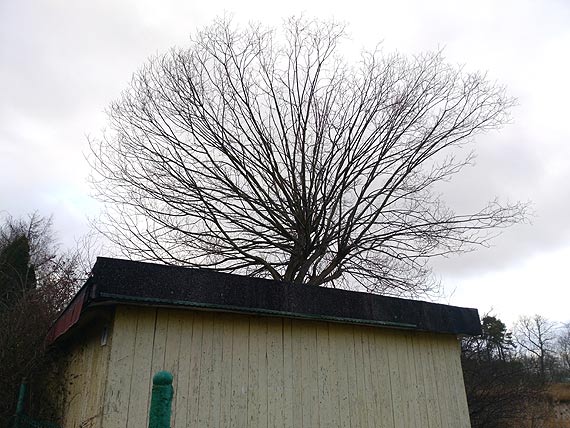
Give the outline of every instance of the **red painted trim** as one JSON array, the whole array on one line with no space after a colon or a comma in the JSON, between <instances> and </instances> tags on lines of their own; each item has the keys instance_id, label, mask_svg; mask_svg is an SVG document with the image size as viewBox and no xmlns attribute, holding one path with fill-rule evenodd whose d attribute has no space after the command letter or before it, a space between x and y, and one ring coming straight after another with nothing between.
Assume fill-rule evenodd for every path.
<instances>
[{"instance_id":1,"label":"red painted trim","mask_svg":"<svg viewBox=\"0 0 570 428\"><path fill-rule=\"evenodd\" d=\"M67 332L71 327L77 323L80 317L88 288L86 287L81 290L63 312L58 319L50 329L47 335L46 340L48 345L56 341L59 337Z\"/></svg>"}]
</instances>

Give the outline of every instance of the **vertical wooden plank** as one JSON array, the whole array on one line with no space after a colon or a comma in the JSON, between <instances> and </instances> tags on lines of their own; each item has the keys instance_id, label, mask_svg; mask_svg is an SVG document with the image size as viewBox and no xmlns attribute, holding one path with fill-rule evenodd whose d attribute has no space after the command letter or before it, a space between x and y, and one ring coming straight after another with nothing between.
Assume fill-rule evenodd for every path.
<instances>
[{"instance_id":1,"label":"vertical wooden plank","mask_svg":"<svg viewBox=\"0 0 570 428\"><path fill-rule=\"evenodd\" d=\"M222 359L221 363L222 377L222 387L220 397L220 428L224 428L230 425L231 402L232 380L232 364L233 342L233 320L231 316L228 316L223 324L222 341Z\"/></svg>"},{"instance_id":2,"label":"vertical wooden plank","mask_svg":"<svg viewBox=\"0 0 570 428\"><path fill-rule=\"evenodd\" d=\"M335 417L337 421L336 425L340 428L350 428L350 408L349 397L351 392L349 389L347 363L346 353L347 329L343 326L339 324L329 324L329 343L331 350L331 359L333 361L333 370L335 374L336 382L335 380L336 391L334 391L337 399L333 398L333 403L337 403L337 412L335 412Z\"/></svg>"},{"instance_id":3,"label":"vertical wooden plank","mask_svg":"<svg viewBox=\"0 0 570 428\"><path fill-rule=\"evenodd\" d=\"M78 361L78 369L76 381L77 393L78 400L76 406L76 413L75 417L77 425L80 425L83 421L83 405L86 399L85 390L87 382L86 381L86 377L89 375L86 372L86 367L89 361L91 352L91 347L85 342L82 346L81 358Z\"/></svg>"},{"instance_id":4,"label":"vertical wooden plank","mask_svg":"<svg viewBox=\"0 0 570 428\"><path fill-rule=\"evenodd\" d=\"M408 347L406 334L400 331L396 331L394 336L397 350L397 358L399 375L402 413L402 419L405 426L414 426L412 402L414 397L410 376L410 370L408 356Z\"/></svg>"},{"instance_id":5,"label":"vertical wooden plank","mask_svg":"<svg viewBox=\"0 0 570 428\"><path fill-rule=\"evenodd\" d=\"M86 346L83 342L77 345L76 352L73 353L71 360L70 367L71 367L68 382L67 395L68 393L67 405L69 410L67 419L68 424L79 425L80 421L80 410L83 397L82 394L82 388L83 378L82 367L86 352Z\"/></svg>"},{"instance_id":6,"label":"vertical wooden plank","mask_svg":"<svg viewBox=\"0 0 570 428\"><path fill-rule=\"evenodd\" d=\"M105 401L103 421L102 425L106 428L122 428L127 426L130 389L134 355L135 340L137 320L137 308L118 306L116 310L113 328L113 345L111 351L109 369L105 397Z\"/></svg>"},{"instance_id":7,"label":"vertical wooden plank","mask_svg":"<svg viewBox=\"0 0 570 428\"><path fill-rule=\"evenodd\" d=\"M156 316L156 309L152 308L142 308L137 308L137 324L134 349L133 368L133 374L130 387L131 392L129 402L129 408L128 412L129 416L127 424L127 428L136 428L147 425L148 413L150 397L148 385L151 381L151 374L149 369L150 357L152 354Z\"/></svg>"},{"instance_id":8,"label":"vertical wooden plank","mask_svg":"<svg viewBox=\"0 0 570 428\"><path fill-rule=\"evenodd\" d=\"M97 422L94 426L94 428L99 428L103 427L103 419L105 400L106 389L109 367L110 355L113 343L112 342L112 334L113 316L105 325L107 328L107 338L106 345L102 346L100 371L100 376L97 382L97 394L98 399L96 415L97 415ZM100 335L98 339L95 343L100 346Z\"/></svg>"},{"instance_id":9,"label":"vertical wooden plank","mask_svg":"<svg viewBox=\"0 0 570 428\"><path fill-rule=\"evenodd\" d=\"M191 378L190 368L191 358L191 351L193 331L193 326L194 314L190 311L185 311L182 315L182 324L179 353L178 376L177 391L175 391L176 413L174 423L174 427L186 427L188 425L188 407L190 383L196 380Z\"/></svg>"},{"instance_id":10,"label":"vertical wooden plank","mask_svg":"<svg viewBox=\"0 0 570 428\"><path fill-rule=\"evenodd\" d=\"M302 364L302 322L296 320L292 320L291 325L292 349L292 377L293 399L292 403L293 411L293 420L292 427L295 428L304 426L303 421L303 409L305 404L304 400L303 391Z\"/></svg>"},{"instance_id":11,"label":"vertical wooden plank","mask_svg":"<svg viewBox=\"0 0 570 428\"><path fill-rule=\"evenodd\" d=\"M390 428L394 428L394 419L392 409L392 388L390 380L390 369L388 359L388 349L389 343L384 330L379 329L374 332L374 341L370 344L374 350L374 363L373 378L377 388L377 399L376 403L378 408L378 420L381 421L383 427Z\"/></svg>"},{"instance_id":12,"label":"vertical wooden plank","mask_svg":"<svg viewBox=\"0 0 570 428\"><path fill-rule=\"evenodd\" d=\"M268 334L268 329L267 318L259 318L260 325L259 326L258 352L258 363L259 367L258 384L258 428L267 427L269 422L268 417L268 385L270 381L268 374L267 336Z\"/></svg>"},{"instance_id":13,"label":"vertical wooden plank","mask_svg":"<svg viewBox=\"0 0 570 428\"><path fill-rule=\"evenodd\" d=\"M273 428L283 428L283 397L284 393L283 386L284 383L283 378L283 327L281 318L267 318L267 356L268 378L268 427Z\"/></svg>"},{"instance_id":14,"label":"vertical wooden plank","mask_svg":"<svg viewBox=\"0 0 570 428\"><path fill-rule=\"evenodd\" d=\"M100 324L94 331L90 332L91 337L88 338L89 346L93 348L93 357L91 360L91 366L89 370L89 383L84 393L91 398L86 400L86 406L84 419L82 423L88 423L92 427L100 426L101 418L103 389L101 387L101 381L105 376L104 359L108 346L101 346L100 340L103 324Z\"/></svg>"},{"instance_id":15,"label":"vertical wooden plank","mask_svg":"<svg viewBox=\"0 0 570 428\"><path fill-rule=\"evenodd\" d=\"M446 364L448 373L449 389L454 401L452 403L454 416L457 422L457 428L469 427L469 417L463 380L460 357L460 345L458 341L455 337L448 337L444 344L445 344L444 348L446 353Z\"/></svg>"},{"instance_id":16,"label":"vertical wooden plank","mask_svg":"<svg viewBox=\"0 0 570 428\"><path fill-rule=\"evenodd\" d=\"M440 341L436 339L435 341L433 335L430 343L433 355L433 360L435 379L435 383L441 419L441 426L444 428L454 428L454 421L452 420L449 402L450 397L445 378L446 374L445 363L444 359L445 355L442 351Z\"/></svg>"},{"instance_id":17,"label":"vertical wooden plank","mask_svg":"<svg viewBox=\"0 0 570 428\"><path fill-rule=\"evenodd\" d=\"M427 406L428 410L428 420L430 428L437 427L441 427L442 423L441 414L439 406L439 401L437 389L435 369L434 355L431 344L433 335L422 334L421 338L422 348L422 352L423 368Z\"/></svg>"},{"instance_id":18,"label":"vertical wooden plank","mask_svg":"<svg viewBox=\"0 0 570 428\"><path fill-rule=\"evenodd\" d=\"M318 388L318 380L316 358L317 358L316 345L316 330L313 323L305 322L302 326L301 330L302 344L302 379L301 383L303 390L303 427L312 428L319 427Z\"/></svg>"},{"instance_id":19,"label":"vertical wooden plank","mask_svg":"<svg viewBox=\"0 0 570 428\"><path fill-rule=\"evenodd\" d=\"M367 371L368 375L367 383L368 387L369 401L371 405L371 408L369 412L369 425L375 427L383 424L383 419L381 418L380 399L379 397L381 393L379 389L378 381L375 340L375 334L378 329L370 328L366 328L366 351L367 357L364 361L368 367Z\"/></svg>"},{"instance_id":20,"label":"vertical wooden plank","mask_svg":"<svg viewBox=\"0 0 570 428\"><path fill-rule=\"evenodd\" d=\"M181 311L172 309L168 309L168 315L167 332L166 337L164 363L164 370L171 372L175 378L173 381L173 386L176 387L176 379L178 376L179 354L182 328L182 320Z\"/></svg>"},{"instance_id":21,"label":"vertical wooden plank","mask_svg":"<svg viewBox=\"0 0 570 428\"><path fill-rule=\"evenodd\" d=\"M416 334L413 338L414 362L416 370L416 380L419 387L419 409L421 421L425 421L426 428L434 428L438 426L437 419L433 416L437 413L430 407L437 406L430 381L429 368L431 364L430 360L431 356L426 353L426 339L424 334Z\"/></svg>"},{"instance_id":22,"label":"vertical wooden plank","mask_svg":"<svg viewBox=\"0 0 570 428\"><path fill-rule=\"evenodd\" d=\"M358 396L356 392L358 387L356 369L356 359L354 331L353 326L347 326L342 328L345 329L345 343L346 347L345 352L345 356L347 364L346 368L348 381L349 395L350 415L351 427L359 427L359 407Z\"/></svg>"},{"instance_id":23,"label":"vertical wooden plank","mask_svg":"<svg viewBox=\"0 0 570 428\"><path fill-rule=\"evenodd\" d=\"M248 384L247 423L248 428L259 428L267 426L267 422L259 423L260 414L261 400L266 398L266 394L262 397L259 387L260 379L260 364L259 366L260 353L261 329L265 332L266 328L265 319L257 317L250 318L249 340L248 363ZM265 333L262 340L265 342Z\"/></svg>"},{"instance_id":24,"label":"vertical wooden plank","mask_svg":"<svg viewBox=\"0 0 570 428\"><path fill-rule=\"evenodd\" d=\"M248 355L249 319L242 317L236 317L234 322L233 343L232 377L231 382L232 383L230 417L230 427L241 428L247 426L247 411L248 385L247 373Z\"/></svg>"},{"instance_id":25,"label":"vertical wooden plank","mask_svg":"<svg viewBox=\"0 0 570 428\"><path fill-rule=\"evenodd\" d=\"M63 416L63 423L64 427L73 426L72 417L72 412L73 410L70 404L71 403L73 379L74 373L74 360L79 350L78 346L77 348L73 347L69 353L66 359L66 370L64 399L64 403L65 413Z\"/></svg>"},{"instance_id":26,"label":"vertical wooden plank","mask_svg":"<svg viewBox=\"0 0 570 428\"><path fill-rule=\"evenodd\" d=\"M398 350L398 345L396 333L391 332L387 334L387 340L388 360L390 376L392 403L392 410L394 425L396 428L405 426L403 400L402 393L402 385L400 377L400 371L398 359L399 359Z\"/></svg>"},{"instance_id":27,"label":"vertical wooden plank","mask_svg":"<svg viewBox=\"0 0 570 428\"><path fill-rule=\"evenodd\" d=\"M459 427L457 399L455 392L453 374L453 370L450 364L449 351L449 337L444 336L440 336L436 342L440 353L441 369L441 383L445 391L448 420L450 426Z\"/></svg>"},{"instance_id":28,"label":"vertical wooden plank","mask_svg":"<svg viewBox=\"0 0 570 428\"><path fill-rule=\"evenodd\" d=\"M456 421L456 426L459 427L460 425L458 410L458 403L456 391L453 361L451 357L451 344L448 336L440 337L439 346L442 352L443 364L445 372L445 386L448 392L448 401L450 418Z\"/></svg>"},{"instance_id":29,"label":"vertical wooden plank","mask_svg":"<svg viewBox=\"0 0 570 428\"><path fill-rule=\"evenodd\" d=\"M85 389L86 387L86 378L88 374L86 372L86 366L89 360L91 348L88 343L82 343L80 357L77 361L76 377L74 381L76 398L74 408L74 417L75 423L79 426L83 421L83 405L86 399Z\"/></svg>"},{"instance_id":30,"label":"vertical wooden plank","mask_svg":"<svg viewBox=\"0 0 570 428\"><path fill-rule=\"evenodd\" d=\"M198 420L198 427L210 427L210 414L209 416L210 407L212 376L213 333L213 313L208 312L203 315L203 328L201 350L201 361L199 379Z\"/></svg>"},{"instance_id":31,"label":"vertical wooden plank","mask_svg":"<svg viewBox=\"0 0 570 428\"><path fill-rule=\"evenodd\" d=\"M214 315L213 332L213 338L211 374L210 407L209 413L210 415L210 422L212 427L219 427L221 418L220 414L222 385L222 363L223 341L224 324L232 321L225 314L215 313Z\"/></svg>"},{"instance_id":32,"label":"vertical wooden plank","mask_svg":"<svg viewBox=\"0 0 570 428\"><path fill-rule=\"evenodd\" d=\"M103 357L103 376L101 380L101 400L100 407L99 420L98 427L103 428L103 422L105 410L105 406L107 390L107 383L109 376L109 367L111 363L111 349L113 349L113 329L115 322L115 311L113 311L108 321L107 340L107 345L105 345L105 354Z\"/></svg>"},{"instance_id":33,"label":"vertical wooden plank","mask_svg":"<svg viewBox=\"0 0 570 428\"><path fill-rule=\"evenodd\" d=\"M451 364L454 369L454 375L456 391L456 395L458 403L458 417L461 423L461 427L470 428L470 419L463 374L461 362L461 348L459 338L458 340L452 344L451 357Z\"/></svg>"},{"instance_id":34,"label":"vertical wooden plank","mask_svg":"<svg viewBox=\"0 0 570 428\"><path fill-rule=\"evenodd\" d=\"M317 366L318 370L317 374L317 378L319 405L319 427L330 427L333 423L332 413L333 413L331 394L330 351L328 325L324 323L316 323L316 344Z\"/></svg>"},{"instance_id":35,"label":"vertical wooden plank","mask_svg":"<svg viewBox=\"0 0 570 428\"><path fill-rule=\"evenodd\" d=\"M404 426L414 426L412 424L410 404L410 397L411 393L410 388L407 355L407 348L405 336L403 336L402 332L394 332L394 340L396 356L397 356L396 365L398 373L401 419Z\"/></svg>"},{"instance_id":36,"label":"vertical wooden plank","mask_svg":"<svg viewBox=\"0 0 570 428\"><path fill-rule=\"evenodd\" d=\"M102 315L101 322L97 326L93 336L89 340L90 346L95 347L95 354L92 362L93 366L91 371L93 375L90 381L90 385L88 391L89 396L93 398L88 400L88 416L90 425L94 428L101 427L103 414L105 393L107 378L107 371L110 354L110 350L112 345L111 340L111 331L108 327L112 320L106 320ZM108 334L106 344L101 345L101 337L106 327Z\"/></svg>"},{"instance_id":37,"label":"vertical wooden plank","mask_svg":"<svg viewBox=\"0 0 570 428\"><path fill-rule=\"evenodd\" d=\"M156 308L152 350L148 356L151 359L148 370L150 370L147 387L149 399L150 400L152 389L152 379L155 374L160 371L165 370L164 362L168 324L168 309ZM148 412L147 410L145 417L146 424L148 424Z\"/></svg>"},{"instance_id":38,"label":"vertical wooden plank","mask_svg":"<svg viewBox=\"0 0 570 428\"><path fill-rule=\"evenodd\" d=\"M200 374L201 370L202 342L204 318L204 314L200 312L195 312L194 315L192 340L190 350L190 376L188 396L188 407L187 426L193 427L198 425L199 395L200 397Z\"/></svg>"},{"instance_id":39,"label":"vertical wooden plank","mask_svg":"<svg viewBox=\"0 0 570 428\"><path fill-rule=\"evenodd\" d=\"M366 405L366 410L368 425L370 427L374 427L377 425L376 402L376 396L374 390L374 383L372 380L372 364L370 352L370 343L371 327L360 327L361 332L363 364L364 388L364 397Z\"/></svg>"},{"instance_id":40,"label":"vertical wooden plank","mask_svg":"<svg viewBox=\"0 0 570 428\"><path fill-rule=\"evenodd\" d=\"M293 419L293 354L292 331L292 326L291 319L283 319L283 361L284 393L282 401L283 405L283 424L285 428L294 428Z\"/></svg>"},{"instance_id":41,"label":"vertical wooden plank","mask_svg":"<svg viewBox=\"0 0 570 428\"><path fill-rule=\"evenodd\" d=\"M175 393L178 389L178 382L179 378L178 371L182 321L181 315L182 311L173 309L168 309L168 320L164 362L165 370L173 374L173 386ZM171 425L174 424L177 411L176 404L176 400L173 400L171 414Z\"/></svg>"},{"instance_id":42,"label":"vertical wooden plank","mask_svg":"<svg viewBox=\"0 0 570 428\"><path fill-rule=\"evenodd\" d=\"M353 329L355 357L356 383L356 389L354 392L357 397L357 404L358 406L356 414L357 416L358 426L364 428L369 427L367 403L368 399L366 392L364 369L364 362L363 351L362 336L363 328L356 325Z\"/></svg>"},{"instance_id":43,"label":"vertical wooden plank","mask_svg":"<svg viewBox=\"0 0 570 428\"><path fill-rule=\"evenodd\" d=\"M168 328L168 318L169 316L168 309L158 308L157 310L153 346L152 356L151 373L149 385L149 392L152 388L152 378L156 373L165 369L165 364L166 344Z\"/></svg>"},{"instance_id":44,"label":"vertical wooden plank","mask_svg":"<svg viewBox=\"0 0 570 428\"><path fill-rule=\"evenodd\" d=\"M459 427L457 397L455 391L455 380L453 376L453 372L452 363L450 357L449 337L443 337L438 341L442 357L444 375L443 379L445 382L445 387L447 392L449 412L450 420L454 420L453 425Z\"/></svg>"},{"instance_id":45,"label":"vertical wooden plank","mask_svg":"<svg viewBox=\"0 0 570 428\"><path fill-rule=\"evenodd\" d=\"M75 348L70 357L66 388L66 406L67 410L65 420L65 424L68 426L76 426L80 423L79 418L80 408L82 400L82 373L81 368L83 360L85 356L85 343L80 343L73 348Z\"/></svg>"},{"instance_id":46,"label":"vertical wooden plank","mask_svg":"<svg viewBox=\"0 0 570 428\"><path fill-rule=\"evenodd\" d=\"M84 424L90 417L88 410L89 402L96 399L96 397L92 396L93 392L90 387L91 383L91 379L95 374L98 369L96 366L93 372L93 362L95 358L95 346L93 332L87 331L87 339L84 348L85 350L81 368L82 372L81 393L82 399L80 405L79 423Z\"/></svg>"},{"instance_id":47,"label":"vertical wooden plank","mask_svg":"<svg viewBox=\"0 0 570 428\"><path fill-rule=\"evenodd\" d=\"M407 333L403 339L402 344L405 348L407 358L403 359L403 361L407 369L406 372L406 381L408 394L407 395L407 406L409 410L410 422L411 426L419 426L423 424L422 419L420 419L419 394L419 389L420 385L417 383L416 376L416 371L414 359L414 350L413 346L412 333Z\"/></svg>"}]
</instances>

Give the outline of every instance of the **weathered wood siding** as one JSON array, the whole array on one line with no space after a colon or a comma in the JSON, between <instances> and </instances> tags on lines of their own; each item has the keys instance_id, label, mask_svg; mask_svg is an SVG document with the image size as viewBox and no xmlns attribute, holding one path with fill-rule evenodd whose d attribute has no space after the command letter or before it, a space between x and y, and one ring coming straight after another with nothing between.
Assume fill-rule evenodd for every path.
<instances>
[{"instance_id":1,"label":"weathered wood siding","mask_svg":"<svg viewBox=\"0 0 570 428\"><path fill-rule=\"evenodd\" d=\"M100 322L81 332L81 336L73 340L74 345L68 349L66 358L62 361L64 365L63 378L63 410L63 427L84 428L100 428L102 423L104 396L108 364L111 344L109 339L106 345L102 346L100 337L107 322Z\"/></svg>"},{"instance_id":2,"label":"weathered wood siding","mask_svg":"<svg viewBox=\"0 0 570 428\"><path fill-rule=\"evenodd\" d=\"M115 316L104 403L103 428L138 428L147 426L152 373L166 369L174 374L175 395L173 404L172 427L206 428L331 427L369 428L376 427L440 427L453 428L470 427L459 356L459 347L456 337L341 324L207 312L119 306Z\"/></svg>"}]
</instances>

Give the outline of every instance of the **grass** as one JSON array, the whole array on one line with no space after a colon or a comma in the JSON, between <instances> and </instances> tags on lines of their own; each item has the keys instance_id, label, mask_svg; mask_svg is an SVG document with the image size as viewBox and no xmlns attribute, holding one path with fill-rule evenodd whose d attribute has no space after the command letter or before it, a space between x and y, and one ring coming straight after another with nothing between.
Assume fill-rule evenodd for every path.
<instances>
[{"instance_id":1,"label":"grass","mask_svg":"<svg viewBox=\"0 0 570 428\"><path fill-rule=\"evenodd\" d=\"M556 401L563 403L570 403L570 383L556 383L549 386L547 393Z\"/></svg>"}]
</instances>

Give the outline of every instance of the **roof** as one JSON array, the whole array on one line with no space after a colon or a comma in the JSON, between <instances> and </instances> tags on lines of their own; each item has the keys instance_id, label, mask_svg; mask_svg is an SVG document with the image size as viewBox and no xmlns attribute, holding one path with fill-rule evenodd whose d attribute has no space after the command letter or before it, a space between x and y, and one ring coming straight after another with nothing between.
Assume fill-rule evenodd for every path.
<instances>
[{"instance_id":1,"label":"roof","mask_svg":"<svg viewBox=\"0 0 570 428\"><path fill-rule=\"evenodd\" d=\"M374 294L285 282L218 272L214 270L182 267L118 259L99 257L93 267L91 276L53 326L48 336L48 341L53 342L75 324L88 307L98 305L134 304L188 308L244 313L380 326L459 335L476 335L481 333L478 311L474 309L378 295Z\"/></svg>"}]
</instances>

